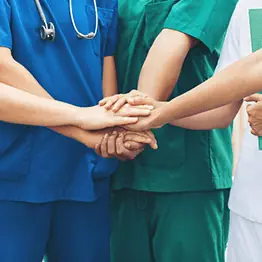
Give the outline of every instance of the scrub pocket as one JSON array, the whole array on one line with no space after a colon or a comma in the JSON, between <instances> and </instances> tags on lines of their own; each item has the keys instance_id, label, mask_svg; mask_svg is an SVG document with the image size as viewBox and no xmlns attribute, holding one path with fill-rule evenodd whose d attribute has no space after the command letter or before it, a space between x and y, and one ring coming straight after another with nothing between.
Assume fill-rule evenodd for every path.
<instances>
[{"instance_id":1,"label":"scrub pocket","mask_svg":"<svg viewBox=\"0 0 262 262\"><path fill-rule=\"evenodd\" d=\"M147 47L149 49L158 35L162 30L164 26L165 21L169 14L172 8L178 1L179 0L166 0L168 1L163 1L159 2L155 1L148 3L145 7L145 27L144 40Z\"/></svg>"},{"instance_id":2,"label":"scrub pocket","mask_svg":"<svg viewBox=\"0 0 262 262\"><path fill-rule=\"evenodd\" d=\"M186 153L185 144L185 130L181 128L169 125L167 125L159 129L153 131L158 142L158 150L153 150L148 147L144 150L146 151L137 157L142 165L150 166L154 169L158 169L162 170L166 169L168 170L177 168L184 164L185 160Z\"/></svg>"},{"instance_id":3,"label":"scrub pocket","mask_svg":"<svg viewBox=\"0 0 262 262\"><path fill-rule=\"evenodd\" d=\"M5 181L17 181L22 179L28 174L30 166L31 150L31 136L30 127L21 126L17 126L12 124L0 123L0 135L1 139L0 144L0 180Z\"/></svg>"},{"instance_id":4,"label":"scrub pocket","mask_svg":"<svg viewBox=\"0 0 262 262\"><path fill-rule=\"evenodd\" d=\"M91 41L94 52L97 56L99 56L103 57L104 55L106 44L107 39L109 32L110 25L112 21L113 17L113 9L103 8L99 8L98 6L98 30L96 35L95 38L90 40ZM88 20L90 25L90 30L94 31L95 29L95 22L96 20L94 6L92 5L86 5L86 12L88 16Z\"/></svg>"}]
</instances>

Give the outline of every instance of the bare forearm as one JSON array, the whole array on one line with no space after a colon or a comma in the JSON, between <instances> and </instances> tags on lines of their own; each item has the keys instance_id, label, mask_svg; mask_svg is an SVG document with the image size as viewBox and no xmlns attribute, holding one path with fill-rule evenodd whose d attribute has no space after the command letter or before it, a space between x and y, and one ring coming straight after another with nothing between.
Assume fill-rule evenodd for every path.
<instances>
[{"instance_id":1,"label":"bare forearm","mask_svg":"<svg viewBox=\"0 0 262 262\"><path fill-rule=\"evenodd\" d=\"M31 74L28 70L11 58L10 50L5 50L1 50L0 73L0 82L10 85L16 88L27 92L37 96L49 99L53 99L51 95L41 86ZM72 137L72 133L78 129L77 127L72 127L66 126L64 127L51 127L49 128L67 137ZM86 132L84 131L78 131L81 132Z\"/></svg>"},{"instance_id":2,"label":"bare forearm","mask_svg":"<svg viewBox=\"0 0 262 262\"><path fill-rule=\"evenodd\" d=\"M0 83L0 121L10 122L10 123L31 125L38 126L56 126L54 131L63 134L80 142L91 148L94 148L96 144L100 142L104 134L101 132L95 132L85 131L77 127L68 125L78 125L79 123L77 116L78 109L76 107L60 102L36 96L4 84Z\"/></svg>"},{"instance_id":3,"label":"bare forearm","mask_svg":"<svg viewBox=\"0 0 262 262\"><path fill-rule=\"evenodd\" d=\"M108 57L105 57L104 59L103 82L103 96L105 97L109 97L114 95L118 93L117 86L117 78L115 64L114 57L112 56Z\"/></svg>"},{"instance_id":4,"label":"bare forearm","mask_svg":"<svg viewBox=\"0 0 262 262\"><path fill-rule=\"evenodd\" d=\"M138 84L138 90L152 97L157 100L162 101L166 101L170 96L179 77L184 60L188 52L193 45L195 40L188 36L180 32L172 30L164 29L159 35L156 39L149 52L146 59L141 71Z\"/></svg>"},{"instance_id":5,"label":"bare forearm","mask_svg":"<svg viewBox=\"0 0 262 262\"><path fill-rule=\"evenodd\" d=\"M219 129L228 127L232 122L240 108L242 104L242 100L225 106L192 116L172 121L171 124L177 126L188 129L197 130L204 130Z\"/></svg>"},{"instance_id":6,"label":"bare forearm","mask_svg":"<svg viewBox=\"0 0 262 262\"><path fill-rule=\"evenodd\" d=\"M251 94L256 93L262 90L262 50L261 50L241 60L224 70L192 90L174 99L159 111L158 123L168 123L173 119L177 119L189 116L216 108L238 101Z\"/></svg>"},{"instance_id":7,"label":"bare forearm","mask_svg":"<svg viewBox=\"0 0 262 262\"><path fill-rule=\"evenodd\" d=\"M77 107L72 106L68 104L39 97L4 84L0 84L0 120L3 121L18 124L22 124L40 126L52 126L73 125L78 125L77 114Z\"/></svg>"}]
</instances>

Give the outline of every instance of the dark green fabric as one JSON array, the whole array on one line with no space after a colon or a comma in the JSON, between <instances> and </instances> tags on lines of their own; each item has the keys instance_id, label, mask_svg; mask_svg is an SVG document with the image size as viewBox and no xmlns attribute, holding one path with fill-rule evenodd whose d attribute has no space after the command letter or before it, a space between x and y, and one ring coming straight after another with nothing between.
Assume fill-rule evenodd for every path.
<instances>
[{"instance_id":1,"label":"dark green fabric","mask_svg":"<svg viewBox=\"0 0 262 262\"><path fill-rule=\"evenodd\" d=\"M180 193L151 193L132 190L120 190L114 192L112 200L112 220L111 251L112 257L110 262L224 262L224 254L228 237L229 219L229 211L227 205L229 194L229 190L217 190L213 191L188 193L184 192Z\"/></svg>"},{"instance_id":2,"label":"dark green fabric","mask_svg":"<svg viewBox=\"0 0 262 262\"><path fill-rule=\"evenodd\" d=\"M219 56L219 52L224 36L225 31L237 1L233 0L182 0L178 1L172 0L160 0L156 1L142 0L119 0L119 30L120 36L116 58L118 77L118 85L121 92L125 93L136 88L140 71L148 51L154 40L164 27L182 31L197 38L202 42L190 51L186 59L178 82L171 96L173 98L193 88L213 75ZM159 148L156 152L148 148L138 157L133 161L121 163L117 172L113 177L113 189L129 188L157 192L171 192L184 191L207 190L227 188L231 186L232 165L233 161L231 142L231 127L224 130L202 131L193 131L167 125L155 132L158 142Z\"/></svg>"}]
</instances>

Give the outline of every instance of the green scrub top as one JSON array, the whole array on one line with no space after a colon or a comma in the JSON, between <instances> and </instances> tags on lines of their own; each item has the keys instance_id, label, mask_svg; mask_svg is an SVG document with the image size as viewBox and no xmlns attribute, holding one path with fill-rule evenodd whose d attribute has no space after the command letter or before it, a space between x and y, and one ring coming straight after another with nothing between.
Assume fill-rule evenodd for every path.
<instances>
[{"instance_id":1,"label":"green scrub top","mask_svg":"<svg viewBox=\"0 0 262 262\"><path fill-rule=\"evenodd\" d=\"M189 53L184 63L180 77L170 98L171 99L188 91L212 76L218 60L220 51L226 30L235 7L237 0L182 0L178 1L172 0L119 0L119 42L117 50L116 59L120 92L125 93L136 88L140 71L151 45L163 28L168 28L183 32L201 41ZM201 131L194 131L167 125L154 132L158 141L159 149L155 151L148 148L133 161L121 163L113 178L113 189L120 189L127 188L155 192L173 192L207 190L229 188L231 184L233 158L232 153L231 139L232 127L223 130Z\"/></svg>"}]
</instances>

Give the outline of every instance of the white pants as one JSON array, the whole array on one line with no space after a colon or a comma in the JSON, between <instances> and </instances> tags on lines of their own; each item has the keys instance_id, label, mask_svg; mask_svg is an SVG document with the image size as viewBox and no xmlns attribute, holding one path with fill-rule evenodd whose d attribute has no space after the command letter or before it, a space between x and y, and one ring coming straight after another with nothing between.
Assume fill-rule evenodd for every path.
<instances>
[{"instance_id":1,"label":"white pants","mask_svg":"<svg viewBox=\"0 0 262 262\"><path fill-rule=\"evenodd\" d=\"M250 221L232 212L231 213L231 218L230 227L229 240L227 254L227 262L262 262L262 224Z\"/></svg>"}]
</instances>

